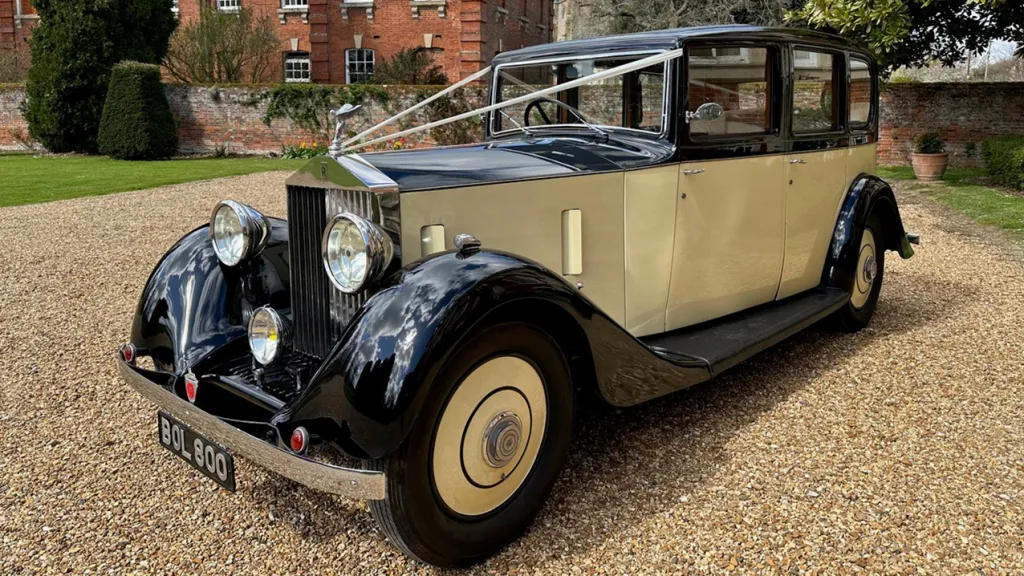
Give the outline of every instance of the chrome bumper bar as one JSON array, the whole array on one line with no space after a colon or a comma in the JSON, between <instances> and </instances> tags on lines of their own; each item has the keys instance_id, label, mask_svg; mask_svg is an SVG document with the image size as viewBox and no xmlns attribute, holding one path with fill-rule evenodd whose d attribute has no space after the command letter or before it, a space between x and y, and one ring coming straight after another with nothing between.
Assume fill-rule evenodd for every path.
<instances>
[{"instance_id":1,"label":"chrome bumper bar","mask_svg":"<svg viewBox=\"0 0 1024 576\"><path fill-rule=\"evenodd\" d=\"M385 476L383 472L369 471L339 467L323 463L285 451L263 440L257 438L196 407L171 393L157 383L150 380L122 359L118 358L120 373L125 382L148 400L172 414L182 422L208 438L221 444L231 452L280 475L316 490L357 499L380 500L385 498Z\"/></svg>"}]
</instances>

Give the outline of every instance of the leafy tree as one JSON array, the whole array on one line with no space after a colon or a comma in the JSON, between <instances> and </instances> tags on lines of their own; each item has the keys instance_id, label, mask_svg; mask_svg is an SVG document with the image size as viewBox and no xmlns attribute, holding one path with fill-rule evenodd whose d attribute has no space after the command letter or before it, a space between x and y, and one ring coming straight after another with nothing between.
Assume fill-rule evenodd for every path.
<instances>
[{"instance_id":1,"label":"leafy tree","mask_svg":"<svg viewBox=\"0 0 1024 576\"><path fill-rule=\"evenodd\" d=\"M381 62L376 65L370 82L376 84L399 85L448 85L448 80L441 67L435 64L427 52L419 48L403 48L389 59Z\"/></svg>"},{"instance_id":2,"label":"leafy tree","mask_svg":"<svg viewBox=\"0 0 1024 576\"><path fill-rule=\"evenodd\" d=\"M901 66L921 66L934 58L951 66L963 58L966 53L978 53L984 50L990 41L998 39L1024 40L1024 2L1012 0L808 0L806 5L790 14L790 21L838 33L862 43L872 50L886 69L893 70Z\"/></svg>"},{"instance_id":3,"label":"leafy tree","mask_svg":"<svg viewBox=\"0 0 1024 576\"><path fill-rule=\"evenodd\" d=\"M254 17L252 10L244 7L236 13L225 13L218 11L212 3L201 3L199 19L179 28L171 39L171 45L164 64L169 72L177 79L183 82L206 83L258 83L267 80L269 69L280 52L280 40L277 34L276 25L269 17Z\"/></svg>"},{"instance_id":4,"label":"leafy tree","mask_svg":"<svg viewBox=\"0 0 1024 576\"><path fill-rule=\"evenodd\" d=\"M768 26L779 25L783 20L786 12L800 7L805 0L597 0L591 5L596 16L611 19L611 32L622 33L712 24L751 24Z\"/></svg>"},{"instance_id":5,"label":"leafy tree","mask_svg":"<svg viewBox=\"0 0 1024 576\"><path fill-rule=\"evenodd\" d=\"M167 50L169 38L178 23L171 10L173 0L34 0L33 4L41 19L31 39L32 62L28 77L26 102L23 111L32 137L54 152L95 152L98 130L112 66L120 60L127 59L158 64Z\"/></svg>"},{"instance_id":6,"label":"leafy tree","mask_svg":"<svg viewBox=\"0 0 1024 576\"><path fill-rule=\"evenodd\" d=\"M161 71L158 66L133 62L123 62L114 67L110 82L99 131L98 140L100 152L119 159L134 160L147 160L171 157L177 150L177 132L174 118L161 81Z\"/></svg>"}]
</instances>

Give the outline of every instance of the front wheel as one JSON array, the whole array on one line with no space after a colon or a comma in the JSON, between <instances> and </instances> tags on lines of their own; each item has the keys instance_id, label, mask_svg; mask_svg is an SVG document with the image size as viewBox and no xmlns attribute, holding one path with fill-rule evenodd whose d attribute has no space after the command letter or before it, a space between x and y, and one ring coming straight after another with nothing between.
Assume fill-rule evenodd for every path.
<instances>
[{"instance_id":1,"label":"front wheel","mask_svg":"<svg viewBox=\"0 0 1024 576\"><path fill-rule=\"evenodd\" d=\"M405 442L395 453L370 463L371 468L387 473L387 498L369 503L370 510L389 539L404 552L426 563L444 567L467 565L486 558L521 535L544 502L564 462L573 428L573 393L567 363L556 342L544 331L523 323L499 323L468 336L436 378L421 414Z\"/></svg>"},{"instance_id":2,"label":"front wheel","mask_svg":"<svg viewBox=\"0 0 1024 576\"><path fill-rule=\"evenodd\" d=\"M857 260L852 275L854 280L851 298L845 307L835 313L834 324L838 330L848 332L856 332L867 326L873 315L879 297L884 274L885 239L881 219L874 213L869 219L863 231Z\"/></svg>"}]
</instances>

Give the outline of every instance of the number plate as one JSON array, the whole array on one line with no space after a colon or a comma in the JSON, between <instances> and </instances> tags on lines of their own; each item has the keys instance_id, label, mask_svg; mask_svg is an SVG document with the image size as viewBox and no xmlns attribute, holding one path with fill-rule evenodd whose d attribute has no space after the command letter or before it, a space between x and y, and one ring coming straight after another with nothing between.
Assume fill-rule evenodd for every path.
<instances>
[{"instance_id":1,"label":"number plate","mask_svg":"<svg viewBox=\"0 0 1024 576\"><path fill-rule=\"evenodd\" d=\"M212 479L228 491L234 492L236 488L232 455L218 445L201 436L167 413L158 412L158 441L166 448L186 461Z\"/></svg>"}]
</instances>

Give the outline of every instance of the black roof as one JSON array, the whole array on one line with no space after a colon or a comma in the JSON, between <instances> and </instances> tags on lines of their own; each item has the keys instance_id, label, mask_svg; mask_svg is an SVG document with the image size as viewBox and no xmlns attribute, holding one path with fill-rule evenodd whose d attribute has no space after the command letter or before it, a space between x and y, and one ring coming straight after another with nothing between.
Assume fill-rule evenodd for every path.
<instances>
[{"instance_id":1,"label":"black roof","mask_svg":"<svg viewBox=\"0 0 1024 576\"><path fill-rule=\"evenodd\" d=\"M845 49L857 49L851 42L839 36L798 28L767 27L744 25L717 25L672 29L574 40L531 46L498 54L493 60L493 65L545 58L569 57L580 54L594 54L630 51L670 50L676 48L685 40L725 35L742 37L746 39L757 39L805 42L828 45Z\"/></svg>"}]
</instances>

